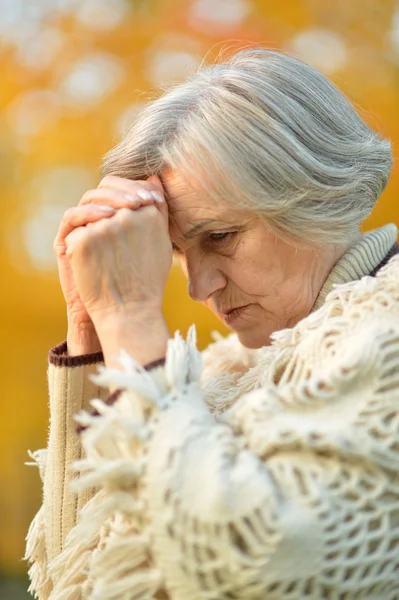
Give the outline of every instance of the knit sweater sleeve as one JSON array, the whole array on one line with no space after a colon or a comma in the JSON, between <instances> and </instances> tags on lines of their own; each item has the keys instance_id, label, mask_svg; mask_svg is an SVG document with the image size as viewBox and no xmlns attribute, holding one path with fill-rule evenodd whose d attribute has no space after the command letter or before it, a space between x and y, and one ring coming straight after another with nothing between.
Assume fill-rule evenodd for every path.
<instances>
[{"instance_id":1,"label":"knit sweater sleeve","mask_svg":"<svg viewBox=\"0 0 399 600\"><path fill-rule=\"evenodd\" d=\"M47 567L62 551L67 535L76 523L77 516L81 509L93 495L94 489L86 489L79 494L71 490L70 483L77 476L69 468L73 462L82 458L82 445L76 430L77 425L73 417L82 410L90 410L90 401L94 398L104 399L109 395L106 389L95 384L90 380L90 375L95 373L98 367L103 361L101 352L75 357L67 356L66 341L51 350L49 354L48 376L49 392L50 424L47 449L36 451L32 455L39 467L43 486L43 502L30 528L27 538L27 558L32 564L30 571L31 589L40 600L47 600L53 586Z\"/></svg>"},{"instance_id":2,"label":"knit sweater sleeve","mask_svg":"<svg viewBox=\"0 0 399 600\"><path fill-rule=\"evenodd\" d=\"M202 367L192 339L185 345L178 336L170 345L162 381L153 379L124 354L121 359L124 372L104 372L97 382L125 387L126 392L113 408L97 405L101 415L96 421L86 415L87 428L83 441L88 457L79 467L84 475L80 485L100 485L104 495L87 510L74 538L90 541L94 523L107 528L107 536L86 565L90 583L86 593L88 598L163 598L196 600L221 598L290 600L342 597L396 598L398 594L399 546L399 382L396 365L399 354L399 260L394 274L341 287L322 310L300 323L294 330L281 333L279 351L270 369L270 383L241 396L219 421L214 418L204 400L200 382Z\"/></svg>"},{"instance_id":3,"label":"knit sweater sleeve","mask_svg":"<svg viewBox=\"0 0 399 600\"><path fill-rule=\"evenodd\" d=\"M98 368L103 362L102 352L72 357L67 354L66 342L64 342L49 351L48 382L49 390L50 425L47 448L33 452L32 457L39 468L43 486L43 499L42 504L31 525L27 538L26 558L30 563L31 591L41 600L46 600L58 593L60 575L57 558L63 553L67 536L76 525L81 510L95 494L95 490L92 486L81 491L73 490L71 485L78 476L70 469L74 462L83 458L81 441L77 431L76 415L83 410L93 413L91 402L95 398L109 401L108 389L94 384L90 377L96 373ZM215 382L222 372L224 381L228 373L231 386L250 363L247 354L232 335L229 339L220 338L203 353L205 366L203 371L204 379L215 390ZM155 368L152 377L161 377L161 370ZM91 544L91 550L96 547L98 539ZM213 360L216 354L218 361Z\"/></svg>"}]
</instances>

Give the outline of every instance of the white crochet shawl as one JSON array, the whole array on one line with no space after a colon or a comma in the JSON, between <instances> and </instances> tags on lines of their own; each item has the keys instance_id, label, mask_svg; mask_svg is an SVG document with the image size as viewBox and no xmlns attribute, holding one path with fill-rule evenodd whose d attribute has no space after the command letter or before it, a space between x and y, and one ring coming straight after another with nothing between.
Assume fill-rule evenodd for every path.
<instances>
[{"instance_id":1,"label":"white crochet shawl","mask_svg":"<svg viewBox=\"0 0 399 600\"><path fill-rule=\"evenodd\" d=\"M123 352L121 356L122 372L103 369L96 382L127 390L114 406L92 401L101 416L79 415L80 422L89 427L82 436L87 458L76 465L81 474L79 488L94 487L100 489L83 511L79 522L70 534L64 551L50 567L56 585L50 599L135 600L166 598L173 600L308 600L337 599L399 600L399 257L395 257L374 278L366 276L359 281L338 286L329 295L324 305L292 329L277 333L272 346L256 351L244 351L234 335L210 348L201 359L192 328L186 342L178 335L170 342L162 378L145 371Z\"/></svg>"}]
</instances>

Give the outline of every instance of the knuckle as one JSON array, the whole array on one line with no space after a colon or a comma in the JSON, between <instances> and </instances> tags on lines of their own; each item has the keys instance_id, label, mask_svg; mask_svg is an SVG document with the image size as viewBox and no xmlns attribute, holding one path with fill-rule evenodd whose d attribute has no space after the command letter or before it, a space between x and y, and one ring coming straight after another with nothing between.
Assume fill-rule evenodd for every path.
<instances>
[{"instance_id":1,"label":"knuckle","mask_svg":"<svg viewBox=\"0 0 399 600\"><path fill-rule=\"evenodd\" d=\"M93 190L88 190L83 194L79 203L79 205L86 204L89 202L90 202L92 194L93 194Z\"/></svg>"},{"instance_id":2,"label":"knuckle","mask_svg":"<svg viewBox=\"0 0 399 600\"><path fill-rule=\"evenodd\" d=\"M112 183L114 180L114 176L110 175L106 175L100 180L99 187L110 187Z\"/></svg>"},{"instance_id":3,"label":"knuckle","mask_svg":"<svg viewBox=\"0 0 399 600\"><path fill-rule=\"evenodd\" d=\"M66 221L70 221L71 219L74 215L76 211L76 207L71 207L64 212L63 216L63 220Z\"/></svg>"},{"instance_id":4,"label":"knuckle","mask_svg":"<svg viewBox=\"0 0 399 600\"><path fill-rule=\"evenodd\" d=\"M153 205L148 205L150 206L145 207L145 214L146 218L150 219L151 221L158 220L160 214L158 209ZM144 215L144 210L143 213Z\"/></svg>"},{"instance_id":5,"label":"knuckle","mask_svg":"<svg viewBox=\"0 0 399 600\"><path fill-rule=\"evenodd\" d=\"M126 208L122 208L120 209L119 209L116 216L117 220L123 223L126 223L131 222L133 213L134 212L130 209Z\"/></svg>"},{"instance_id":6,"label":"knuckle","mask_svg":"<svg viewBox=\"0 0 399 600\"><path fill-rule=\"evenodd\" d=\"M112 222L111 224L112 219L103 219L95 223L93 223L90 232L91 236L96 238L105 236L110 230L112 227Z\"/></svg>"},{"instance_id":7,"label":"knuckle","mask_svg":"<svg viewBox=\"0 0 399 600\"><path fill-rule=\"evenodd\" d=\"M87 231L84 235L80 236L79 239L73 241L71 245L71 249L75 254L84 258L88 256L92 252L94 239L92 235Z\"/></svg>"},{"instance_id":8,"label":"knuckle","mask_svg":"<svg viewBox=\"0 0 399 600\"><path fill-rule=\"evenodd\" d=\"M99 188L110 188L110 189L114 188L118 189L121 183L124 179L124 178L114 175L109 174L105 176L100 180L97 190Z\"/></svg>"}]
</instances>

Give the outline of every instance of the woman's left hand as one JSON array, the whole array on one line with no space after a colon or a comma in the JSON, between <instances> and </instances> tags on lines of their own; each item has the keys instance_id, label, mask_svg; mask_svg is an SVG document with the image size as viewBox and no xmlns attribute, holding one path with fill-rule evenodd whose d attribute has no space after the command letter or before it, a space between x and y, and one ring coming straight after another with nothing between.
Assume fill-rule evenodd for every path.
<instances>
[{"instance_id":1,"label":"woman's left hand","mask_svg":"<svg viewBox=\"0 0 399 600\"><path fill-rule=\"evenodd\" d=\"M172 263L172 248L168 228L168 214L166 201L133 210L126 208L119 209L112 217L77 228L68 235L65 241L76 287L83 303L96 328L105 355L107 347L118 354L121 347L129 351L128 346L133 337L140 337L141 344L148 342L143 339L151 335L155 356L151 356L152 352L144 352L142 356L133 356L142 362L156 359L168 336L162 313L162 302L167 279ZM119 178L118 187L124 185L128 194L129 186L137 187L137 183ZM159 331L158 345L154 336ZM106 204L102 191L101 203ZM161 193L162 185L158 179Z\"/></svg>"}]
</instances>

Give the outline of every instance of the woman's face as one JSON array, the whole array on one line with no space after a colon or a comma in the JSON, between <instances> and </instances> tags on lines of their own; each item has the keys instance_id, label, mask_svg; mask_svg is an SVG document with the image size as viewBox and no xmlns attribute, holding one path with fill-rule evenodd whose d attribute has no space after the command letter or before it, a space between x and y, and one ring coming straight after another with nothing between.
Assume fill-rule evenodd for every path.
<instances>
[{"instance_id":1,"label":"woman's face","mask_svg":"<svg viewBox=\"0 0 399 600\"><path fill-rule=\"evenodd\" d=\"M183 269L188 279L188 290L191 298L204 304L209 308L236 333L244 347L256 348L269 344L271 334L280 329L293 326L310 312L323 283L341 253L331 247L319 250L296 248L285 242L270 231L261 219L247 210L235 210L228 206L216 205L199 186L193 185L168 169L162 177L168 203L170 219L170 235L175 248L179 253Z\"/></svg>"}]
</instances>

